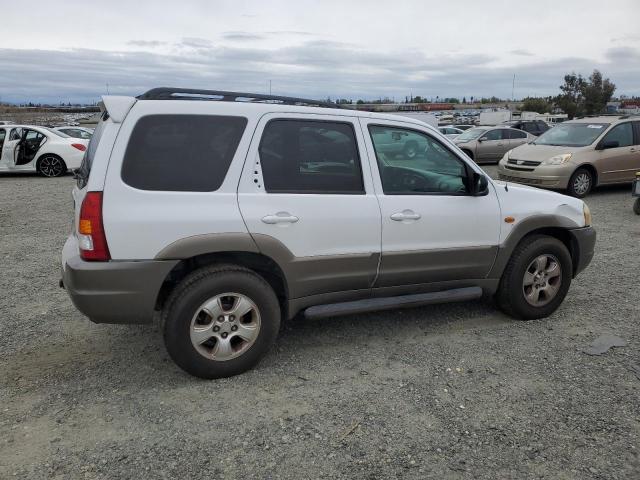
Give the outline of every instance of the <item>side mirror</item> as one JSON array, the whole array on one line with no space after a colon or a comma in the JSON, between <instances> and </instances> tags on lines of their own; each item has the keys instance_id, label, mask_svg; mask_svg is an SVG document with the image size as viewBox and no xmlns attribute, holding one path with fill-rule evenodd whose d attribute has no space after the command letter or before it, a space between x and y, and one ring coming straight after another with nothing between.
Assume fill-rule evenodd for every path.
<instances>
[{"instance_id":1,"label":"side mirror","mask_svg":"<svg viewBox=\"0 0 640 480\"><path fill-rule=\"evenodd\" d=\"M483 196L488 194L489 190L487 177L484 175L474 171L472 174L471 191L472 196Z\"/></svg>"},{"instance_id":2,"label":"side mirror","mask_svg":"<svg viewBox=\"0 0 640 480\"><path fill-rule=\"evenodd\" d=\"M619 142L615 140L608 140L600 143L597 148L598 150L602 150L614 148L618 148L619 146Z\"/></svg>"},{"instance_id":3,"label":"side mirror","mask_svg":"<svg viewBox=\"0 0 640 480\"><path fill-rule=\"evenodd\" d=\"M487 137L482 137L478 139L478 143L479 141L480 143L487 140Z\"/></svg>"}]
</instances>

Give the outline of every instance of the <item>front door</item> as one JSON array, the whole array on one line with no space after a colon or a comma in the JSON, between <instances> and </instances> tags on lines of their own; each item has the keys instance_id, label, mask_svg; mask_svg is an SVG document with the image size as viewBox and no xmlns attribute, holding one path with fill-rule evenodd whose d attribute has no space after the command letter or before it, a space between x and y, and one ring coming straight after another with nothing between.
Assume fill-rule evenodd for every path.
<instances>
[{"instance_id":1,"label":"front door","mask_svg":"<svg viewBox=\"0 0 640 480\"><path fill-rule=\"evenodd\" d=\"M500 159L510 148L509 129L491 129L481 136L478 142L476 153L476 158L480 160L493 160Z\"/></svg>"},{"instance_id":2,"label":"front door","mask_svg":"<svg viewBox=\"0 0 640 480\"><path fill-rule=\"evenodd\" d=\"M350 290L358 290L368 296L376 275L379 261L381 237L380 213L372 182L370 168L360 159L366 156L362 135L359 125L353 117L326 115L281 115L271 114L263 117L258 126L246 161L238 191L238 200L243 218L260 251L276 260L287 276L290 298L298 298L311 295Z\"/></svg>"},{"instance_id":3,"label":"front door","mask_svg":"<svg viewBox=\"0 0 640 480\"><path fill-rule=\"evenodd\" d=\"M615 183L633 180L636 171L640 171L640 147L637 145L640 143L634 134L634 130L632 122L624 122L612 128L603 138L599 143L600 150L596 152L601 178L601 183Z\"/></svg>"},{"instance_id":4,"label":"front door","mask_svg":"<svg viewBox=\"0 0 640 480\"><path fill-rule=\"evenodd\" d=\"M374 172L374 184L378 193L382 218L382 258L376 287L386 287L448 281L481 279L486 277L494 262L499 241L500 209L493 187L489 184L489 194L484 196L471 196L467 189L469 171L482 172L472 162L468 164L429 132L419 126L374 120L361 120ZM414 159L400 155L390 158L378 149L376 140L387 130L404 132L403 138L425 146Z\"/></svg>"}]
</instances>

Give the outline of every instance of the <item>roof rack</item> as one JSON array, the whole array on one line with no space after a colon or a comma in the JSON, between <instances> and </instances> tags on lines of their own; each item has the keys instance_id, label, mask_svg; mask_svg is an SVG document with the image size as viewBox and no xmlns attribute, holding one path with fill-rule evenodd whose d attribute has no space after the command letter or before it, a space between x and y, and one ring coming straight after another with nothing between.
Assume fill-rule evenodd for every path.
<instances>
[{"instance_id":1,"label":"roof rack","mask_svg":"<svg viewBox=\"0 0 640 480\"><path fill-rule=\"evenodd\" d=\"M633 117L637 117L640 116L640 114L638 113L633 113L629 114L624 114L618 118L623 119L625 119Z\"/></svg>"},{"instance_id":2,"label":"roof rack","mask_svg":"<svg viewBox=\"0 0 640 480\"><path fill-rule=\"evenodd\" d=\"M137 97L140 100L200 100L253 103L266 103L284 105L311 106L329 108L340 108L340 106L331 102L300 98L283 96L212 90L189 89L179 88L160 87L152 89Z\"/></svg>"}]
</instances>

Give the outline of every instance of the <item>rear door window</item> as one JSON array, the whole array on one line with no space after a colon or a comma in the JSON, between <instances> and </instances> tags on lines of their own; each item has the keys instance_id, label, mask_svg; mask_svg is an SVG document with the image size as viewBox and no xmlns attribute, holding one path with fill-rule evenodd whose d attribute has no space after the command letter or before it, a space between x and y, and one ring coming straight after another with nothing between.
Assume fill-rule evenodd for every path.
<instances>
[{"instance_id":1,"label":"rear door window","mask_svg":"<svg viewBox=\"0 0 640 480\"><path fill-rule=\"evenodd\" d=\"M522 139L527 138L527 134L520 130L514 129L510 131L508 131L511 139Z\"/></svg>"},{"instance_id":2,"label":"rear door window","mask_svg":"<svg viewBox=\"0 0 640 480\"><path fill-rule=\"evenodd\" d=\"M353 124L344 122L283 119L270 121L264 130L259 149L260 162L266 191L272 193L365 194L358 149Z\"/></svg>"},{"instance_id":3,"label":"rear door window","mask_svg":"<svg viewBox=\"0 0 640 480\"><path fill-rule=\"evenodd\" d=\"M246 127L247 119L243 117L204 115L150 115L141 118L135 126L128 143L122 166L122 178L125 183L140 190L209 192L217 190L222 184ZM97 131L92 138L92 142L96 137Z\"/></svg>"}]
</instances>

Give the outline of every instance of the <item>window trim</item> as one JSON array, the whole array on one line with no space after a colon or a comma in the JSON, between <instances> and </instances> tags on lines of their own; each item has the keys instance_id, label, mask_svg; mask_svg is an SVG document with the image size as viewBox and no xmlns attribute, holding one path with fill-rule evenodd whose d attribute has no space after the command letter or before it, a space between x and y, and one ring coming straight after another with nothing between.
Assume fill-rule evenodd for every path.
<instances>
[{"instance_id":1,"label":"window trim","mask_svg":"<svg viewBox=\"0 0 640 480\"><path fill-rule=\"evenodd\" d=\"M360 147L354 122L343 120L299 118L295 117L275 117L268 120L264 125L260 134L260 140L258 144L256 153L260 164L260 170L265 193L273 195L361 195L366 195L366 188L362 164L362 158L360 152ZM356 149L356 166L360 175L361 185L361 191L321 190L300 190L290 189L273 191L268 188L265 179L263 162L260 154L266 131L270 124L274 122L280 122L282 121L295 122L322 123L348 125L351 128Z\"/></svg>"},{"instance_id":2,"label":"window trim","mask_svg":"<svg viewBox=\"0 0 640 480\"><path fill-rule=\"evenodd\" d=\"M394 125L374 123L367 123L367 129L374 151L374 159L378 177L382 191L381 196L452 196L474 196L469 190L468 179L472 177L474 170L470 165L455 152L446 146L429 132L409 127ZM411 192L407 193L399 192L385 192L379 165L375 143L370 129L372 127L381 127L386 128L393 127L410 131L424 135L436 142L444 149L453 155L463 166L466 175L464 184L467 191L463 193L461 192Z\"/></svg>"}]
</instances>

